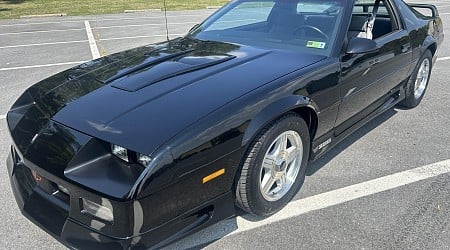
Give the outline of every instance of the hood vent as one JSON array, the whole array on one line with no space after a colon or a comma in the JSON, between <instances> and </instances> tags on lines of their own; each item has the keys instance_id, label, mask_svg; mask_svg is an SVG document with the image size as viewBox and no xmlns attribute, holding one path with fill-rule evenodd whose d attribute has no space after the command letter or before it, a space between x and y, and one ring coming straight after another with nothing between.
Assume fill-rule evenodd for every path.
<instances>
[{"instance_id":1,"label":"hood vent","mask_svg":"<svg viewBox=\"0 0 450 250\"><path fill-rule=\"evenodd\" d=\"M212 54L205 52L194 52L194 50L188 50L164 56L130 69L107 80L105 83L110 84L114 87L125 91L134 92L141 89L161 81L184 74L199 70L219 64L234 58L234 56L228 55Z\"/></svg>"},{"instance_id":2,"label":"hood vent","mask_svg":"<svg viewBox=\"0 0 450 250\"><path fill-rule=\"evenodd\" d=\"M152 66L165 61L171 60L175 58L180 57L187 54L192 52L194 50L186 50L188 51L183 51L176 53L166 55L158 57L153 60L140 64L129 69L123 72L117 74L103 82L103 83L107 84L125 76L141 70Z\"/></svg>"}]
</instances>

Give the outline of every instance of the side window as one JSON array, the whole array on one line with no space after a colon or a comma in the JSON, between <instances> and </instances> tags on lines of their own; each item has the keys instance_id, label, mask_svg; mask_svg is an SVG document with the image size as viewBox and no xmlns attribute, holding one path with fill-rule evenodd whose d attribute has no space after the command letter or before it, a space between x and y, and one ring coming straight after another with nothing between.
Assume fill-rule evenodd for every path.
<instances>
[{"instance_id":1,"label":"side window","mask_svg":"<svg viewBox=\"0 0 450 250\"><path fill-rule=\"evenodd\" d=\"M220 18L204 31L218 30L222 30L234 28L263 22L267 21L268 18L274 6L274 2L270 1L264 2L245 2L241 4Z\"/></svg>"},{"instance_id":2,"label":"side window","mask_svg":"<svg viewBox=\"0 0 450 250\"><path fill-rule=\"evenodd\" d=\"M386 0L381 0L376 14L376 18L373 24L372 30L370 28L369 19L373 12L376 0L356 0L352 13L352 18L348 34L349 38L354 36L363 37L367 37L370 39L376 39L383 36L400 29L395 17L395 15L389 4Z\"/></svg>"}]
</instances>

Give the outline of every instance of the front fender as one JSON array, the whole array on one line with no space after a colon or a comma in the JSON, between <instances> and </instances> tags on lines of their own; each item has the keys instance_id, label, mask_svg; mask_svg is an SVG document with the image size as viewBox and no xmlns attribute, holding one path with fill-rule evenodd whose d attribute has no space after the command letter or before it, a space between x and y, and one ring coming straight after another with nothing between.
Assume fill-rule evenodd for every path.
<instances>
[{"instance_id":1,"label":"front fender","mask_svg":"<svg viewBox=\"0 0 450 250\"><path fill-rule=\"evenodd\" d=\"M303 96L296 95L292 95L280 99L270 104L260 111L251 121L244 134L242 142L242 146L246 145L249 142L254 138L259 131L272 121L283 114L295 109L303 107L307 107L314 110L316 114L319 112L318 107L310 98Z\"/></svg>"}]
</instances>

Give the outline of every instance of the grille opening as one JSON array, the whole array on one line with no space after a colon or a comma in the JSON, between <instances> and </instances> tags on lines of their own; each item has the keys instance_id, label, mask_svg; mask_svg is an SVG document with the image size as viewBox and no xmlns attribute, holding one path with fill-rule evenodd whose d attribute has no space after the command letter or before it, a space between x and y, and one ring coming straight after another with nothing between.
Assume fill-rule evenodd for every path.
<instances>
[{"instance_id":1,"label":"grille opening","mask_svg":"<svg viewBox=\"0 0 450 250\"><path fill-rule=\"evenodd\" d=\"M31 170L31 173L32 177L40 190L56 198L66 206L70 206L70 193L68 189L62 185L58 184L43 177L37 172L35 170Z\"/></svg>"}]
</instances>

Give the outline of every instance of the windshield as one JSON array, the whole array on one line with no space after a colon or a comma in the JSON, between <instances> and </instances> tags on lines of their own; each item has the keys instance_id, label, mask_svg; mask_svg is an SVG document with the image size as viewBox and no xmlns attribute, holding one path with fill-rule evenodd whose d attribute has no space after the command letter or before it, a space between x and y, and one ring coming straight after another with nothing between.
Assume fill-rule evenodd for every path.
<instances>
[{"instance_id":1,"label":"windshield","mask_svg":"<svg viewBox=\"0 0 450 250\"><path fill-rule=\"evenodd\" d=\"M300 51L323 55L329 55L337 34L346 0L238 0L231 3L211 16L201 25L189 32L188 36L203 40L221 41L266 48Z\"/></svg>"}]
</instances>

